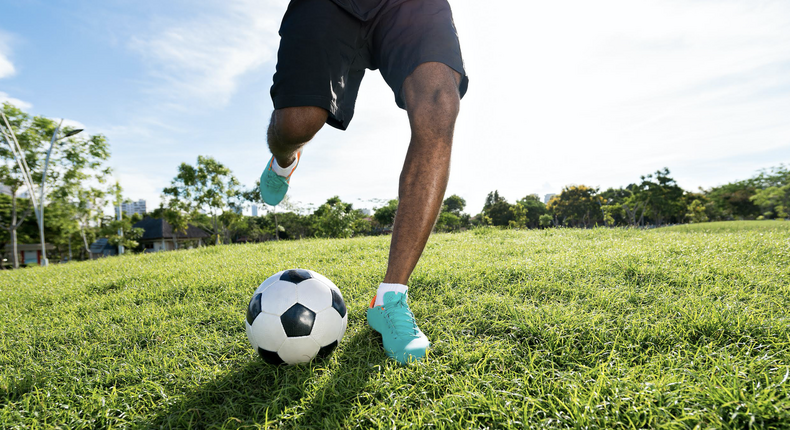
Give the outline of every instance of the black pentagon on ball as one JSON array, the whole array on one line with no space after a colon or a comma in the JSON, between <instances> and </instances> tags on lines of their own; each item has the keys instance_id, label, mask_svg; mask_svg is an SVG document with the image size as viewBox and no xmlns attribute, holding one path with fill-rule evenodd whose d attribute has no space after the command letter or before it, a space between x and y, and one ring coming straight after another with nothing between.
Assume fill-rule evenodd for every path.
<instances>
[{"instance_id":1,"label":"black pentagon on ball","mask_svg":"<svg viewBox=\"0 0 790 430\"><path fill-rule=\"evenodd\" d=\"M275 365L280 365L285 363L276 352L266 350L258 346L258 351L259 355L263 358L263 360L270 364Z\"/></svg>"},{"instance_id":2,"label":"black pentagon on ball","mask_svg":"<svg viewBox=\"0 0 790 430\"><path fill-rule=\"evenodd\" d=\"M339 292L331 288L332 298L332 307L337 310L341 317L345 317L346 313L346 306L342 297Z\"/></svg>"},{"instance_id":3,"label":"black pentagon on ball","mask_svg":"<svg viewBox=\"0 0 790 430\"><path fill-rule=\"evenodd\" d=\"M296 303L286 311L280 317L283 329L288 337L294 337L307 336L311 334L312 329L315 319L315 312L307 308L300 303Z\"/></svg>"},{"instance_id":4,"label":"black pentagon on ball","mask_svg":"<svg viewBox=\"0 0 790 430\"><path fill-rule=\"evenodd\" d=\"M317 352L317 357L322 359L328 357L334 349L338 346L338 341L334 341L328 345L325 346L320 348L318 354Z\"/></svg>"},{"instance_id":5,"label":"black pentagon on ball","mask_svg":"<svg viewBox=\"0 0 790 430\"><path fill-rule=\"evenodd\" d=\"M297 284L305 280L313 278L312 274L309 271L301 269L292 269L286 271L281 275L279 279L283 281L287 281L292 283Z\"/></svg>"},{"instance_id":6,"label":"black pentagon on ball","mask_svg":"<svg viewBox=\"0 0 790 430\"><path fill-rule=\"evenodd\" d=\"M258 293L253 296L248 306L246 319L247 319L248 324L252 325L255 319L261 312L261 301L262 293Z\"/></svg>"}]
</instances>

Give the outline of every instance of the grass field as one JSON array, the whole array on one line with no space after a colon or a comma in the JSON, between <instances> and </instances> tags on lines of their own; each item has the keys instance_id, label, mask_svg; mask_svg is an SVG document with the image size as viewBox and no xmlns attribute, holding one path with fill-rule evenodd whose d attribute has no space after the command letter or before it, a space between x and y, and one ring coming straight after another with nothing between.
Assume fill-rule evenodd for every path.
<instances>
[{"instance_id":1,"label":"grass field","mask_svg":"<svg viewBox=\"0 0 790 430\"><path fill-rule=\"evenodd\" d=\"M364 310L385 270L389 237L269 243L132 256L0 273L0 428L460 428L790 428L790 222L712 223L654 230L619 229L518 231L483 229L458 234L433 236L411 282L410 297L413 310L434 346L426 363L402 368L385 358L377 335L366 326ZM349 327L341 346L326 360L296 367L269 367L249 348L244 329L245 308L253 289L270 274L294 266L323 272L342 289L349 309Z\"/></svg>"}]
</instances>

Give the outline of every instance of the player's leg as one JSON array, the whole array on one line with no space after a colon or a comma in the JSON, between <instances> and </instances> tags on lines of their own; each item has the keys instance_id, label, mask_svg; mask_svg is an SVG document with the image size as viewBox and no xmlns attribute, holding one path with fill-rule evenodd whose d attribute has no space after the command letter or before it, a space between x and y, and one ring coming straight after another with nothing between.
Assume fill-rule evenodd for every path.
<instances>
[{"instance_id":1,"label":"player's leg","mask_svg":"<svg viewBox=\"0 0 790 430\"><path fill-rule=\"evenodd\" d=\"M354 100L364 73L364 66L352 64L351 60L359 56L355 54L362 46L361 34L363 25L332 2L324 0L301 0L290 2L279 32L281 36L277 67L271 92L275 109L267 133L268 145L272 155L260 178L260 192L262 200L267 204L278 205L288 190L291 175L298 164L302 148L326 123L345 130L353 115Z\"/></svg>"},{"instance_id":2,"label":"player's leg","mask_svg":"<svg viewBox=\"0 0 790 430\"><path fill-rule=\"evenodd\" d=\"M312 106L279 108L273 112L267 133L268 146L272 154L280 166L289 166L295 161L296 155L306 143L310 141L326 122L329 112L323 108Z\"/></svg>"},{"instance_id":3,"label":"player's leg","mask_svg":"<svg viewBox=\"0 0 790 430\"><path fill-rule=\"evenodd\" d=\"M399 203L394 224L387 270L384 282L406 285L422 253L440 211L449 176L451 152L455 122L460 108L460 95L458 89L461 75L443 63L430 62L419 65L404 82L403 92L411 128L411 139L399 183Z\"/></svg>"},{"instance_id":4,"label":"player's leg","mask_svg":"<svg viewBox=\"0 0 790 430\"><path fill-rule=\"evenodd\" d=\"M440 209L448 179L453 133L461 96L465 93L468 81L465 75L458 40L447 0L422 0L418 2L405 2L382 17L374 33L374 62L381 70L383 76L394 92L398 106L407 110L412 131L410 144L399 182L399 204L394 226L385 282L380 285L367 313L369 325L381 334L385 351L391 357L402 363L419 360L424 357L430 344L427 338L419 328L408 306L408 281L423 251Z\"/></svg>"}]
</instances>

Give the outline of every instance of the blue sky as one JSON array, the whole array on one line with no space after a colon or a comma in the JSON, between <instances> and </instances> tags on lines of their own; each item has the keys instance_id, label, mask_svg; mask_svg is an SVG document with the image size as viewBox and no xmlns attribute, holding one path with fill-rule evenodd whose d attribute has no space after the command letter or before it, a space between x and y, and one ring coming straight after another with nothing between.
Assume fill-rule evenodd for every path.
<instances>
[{"instance_id":1,"label":"blue sky","mask_svg":"<svg viewBox=\"0 0 790 430\"><path fill-rule=\"evenodd\" d=\"M564 185L624 186L666 165L683 188L695 190L749 177L759 169L790 161L790 1L641 1L561 2L509 1L489 2L450 0L471 82L457 125L452 172L448 192L468 199L467 213L478 213L487 193L495 189L512 201L528 194L558 192ZM11 101L33 114L66 119L108 137L114 154L111 163L129 199L147 199L151 208L182 162L194 163L198 155L211 155L230 167L243 183L252 185L269 157L264 138L272 106L268 93L275 64L279 22L288 2L284 0L150 1L107 0L103 2L18 0L4 4L0 18L0 99ZM306 149L303 162L292 181L291 199L304 205L319 204L335 194L359 207L374 206L373 199L393 199L409 136L408 123L377 71L366 73L353 122L346 133L325 127Z\"/></svg>"}]
</instances>

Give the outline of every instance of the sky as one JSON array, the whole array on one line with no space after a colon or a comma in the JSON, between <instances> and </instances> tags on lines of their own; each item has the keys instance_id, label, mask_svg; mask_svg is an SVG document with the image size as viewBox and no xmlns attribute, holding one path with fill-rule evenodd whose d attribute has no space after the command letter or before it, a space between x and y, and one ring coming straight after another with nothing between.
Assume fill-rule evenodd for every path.
<instances>
[{"instance_id":1,"label":"sky","mask_svg":"<svg viewBox=\"0 0 790 430\"><path fill-rule=\"evenodd\" d=\"M457 194L467 200L466 213L478 214L488 193L495 190L512 202L529 194L559 193L564 186L579 184L607 189L641 181L639 177L668 166L679 185L690 192L750 177L759 170L790 161L790 1L731 0L612 1L450 0L470 83L456 126L451 175L446 195ZM269 94L279 41L277 32L287 0L176 0L165 2L149 0L13 0L0 9L0 98L36 115L64 119L91 134L103 133L111 144L113 172L129 200L147 199L149 211L159 205L161 189L170 183L182 161L195 165L198 155L212 156L230 168L243 184L251 188L270 157L264 137L273 107ZM398 179L410 134L406 113L395 105L393 95L377 71L366 73L353 120L345 133L326 125L306 148L300 166L291 181L290 199L306 209L336 195L360 208L371 208L397 196Z\"/></svg>"}]
</instances>

